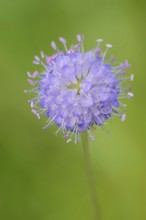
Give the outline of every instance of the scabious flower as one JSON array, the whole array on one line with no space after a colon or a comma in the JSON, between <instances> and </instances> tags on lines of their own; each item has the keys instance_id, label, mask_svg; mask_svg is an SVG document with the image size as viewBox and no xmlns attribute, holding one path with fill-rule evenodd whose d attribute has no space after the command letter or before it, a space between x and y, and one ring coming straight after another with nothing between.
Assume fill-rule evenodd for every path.
<instances>
[{"instance_id":1,"label":"scabious flower","mask_svg":"<svg viewBox=\"0 0 146 220\"><path fill-rule=\"evenodd\" d=\"M32 90L28 90L25 92L35 92L36 96L29 101L33 113L40 119L41 116L46 116L48 119L44 128L45 129L55 123L58 127L57 133L62 130L64 138L66 138L69 143L74 135L75 143L77 143L80 135L83 131L87 130L89 134L90 139L94 140L93 134L91 134L93 127L99 127L105 124L106 120L110 119L113 115L120 117L123 122L127 115L124 113L125 105L120 102L120 99L125 97L130 98L134 96L129 87L124 89L123 85L127 79L133 81L135 75L131 74L130 76L125 77L125 70L131 66L126 59L123 63L116 62L113 55L108 61L106 58L107 50L113 46L106 43L106 49L102 52L100 45L103 40L101 39L97 39L97 43L94 49L84 52L83 40L84 40L83 35L77 35L77 44L73 45L68 50L66 40L60 36L59 41L64 45L64 50L59 50L54 42L50 43L55 53L51 56L47 56L41 51L40 57L35 56L33 63L37 65L41 65L44 69L40 72L36 71L31 74L28 72L29 77L28 81L30 85L35 86Z\"/></svg>"}]
</instances>

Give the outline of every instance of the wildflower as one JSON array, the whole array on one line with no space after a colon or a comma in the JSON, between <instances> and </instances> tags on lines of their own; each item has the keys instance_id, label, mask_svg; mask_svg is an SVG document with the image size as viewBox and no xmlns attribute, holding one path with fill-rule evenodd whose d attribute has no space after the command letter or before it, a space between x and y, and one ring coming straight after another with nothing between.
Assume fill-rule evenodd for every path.
<instances>
[{"instance_id":1,"label":"wildflower","mask_svg":"<svg viewBox=\"0 0 146 220\"><path fill-rule=\"evenodd\" d=\"M44 70L41 72L36 71L31 74L28 71L28 81L31 86L35 86L34 89L25 92L36 92L37 95L29 101L33 113L36 115L39 120L42 115L48 117L48 121L44 129L49 128L54 122L58 127L57 133L62 130L64 138L67 138L67 142L71 142L73 135L75 139L75 143L77 143L79 139L79 135L85 130L87 130L91 140L95 140L91 132L94 127L99 127L105 124L105 121L109 119L114 115L120 117L123 122L127 115L124 113L125 105L120 102L120 98L128 97L128 99L133 97L133 93L127 88L123 88L123 84L127 80L133 81L134 75L132 74L125 78L125 70L131 66L127 60L117 65L117 63L113 55L109 61L106 58L107 51L113 46L106 43L106 49L102 52L100 45L103 40L101 39L97 39L97 44L94 49L84 52L84 48L83 41L84 39L83 35L77 35L77 44L68 49L66 40L62 37L58 39L63 45L65 50L59 50L54 42L50 43L55 52L52 56L48 57L41 51L40 58L36 55L33 63L42 66Z\"/></svg>"}]
</instances>

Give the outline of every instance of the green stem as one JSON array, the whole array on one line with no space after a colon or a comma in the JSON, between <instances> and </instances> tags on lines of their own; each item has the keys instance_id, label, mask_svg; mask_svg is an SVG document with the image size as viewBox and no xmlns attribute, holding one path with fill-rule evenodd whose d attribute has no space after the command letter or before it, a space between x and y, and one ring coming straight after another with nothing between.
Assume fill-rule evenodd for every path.
<instances>
[{"instance_id":1,"label":"green stem","mask_svg":"<svg viewBox=\"0 0 146 220\"><path fill-rule=\"evenodd\" d=\"M87 179L88 183L91 196L92 203L93 209L94 218L95 220L99 220L100 219L99 217L98 204L97 200L96 193L95 185L93 179L92 169L90 157L89 148L89 144L88 135L87 131L84 131L82 135L82 142L84 154L85 164Z\"/></svg>"}]
</instances>

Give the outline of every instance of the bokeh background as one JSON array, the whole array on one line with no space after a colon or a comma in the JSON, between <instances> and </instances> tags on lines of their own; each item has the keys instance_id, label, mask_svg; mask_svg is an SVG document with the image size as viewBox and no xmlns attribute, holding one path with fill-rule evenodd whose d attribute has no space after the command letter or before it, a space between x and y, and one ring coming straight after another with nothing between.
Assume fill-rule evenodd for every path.
<instances>
[{"instance_id":1,"label":"bokeh background","mask_svg":"<svg viewBox=\"0 0 146 220\"><path fill-rule=\"evenodd\" d=\"M92 220L92 209L85 175L83 154L81 143L76 145L72 143L66 144L61 135L55 136L56 127L53 127L46 131L42 131L44 120L38 121L31 111L27 101L30 96L22 91L29 88L26 72L36 70L32 63L33 57L42 50L50 56L52 52L50 45L51 40L57 41L59 36L63 36L68 40L68 44L74 44L76 33L85 33L85 49L94 47L96 38L103 38L105 43L110 43L114 45L111 51L118 61L123 61L126 57L132 65L131 72L135 74L135 80L132 86L135 97L131 101L124 100L128 104L127 111L127 119L124 124L117 118L107 123L108 135L103 131L95 131L96 141L90 143L90 148L96 185L102 220L146 220L146 129L146 75L145 68L146 38L146 1L142 0L102 0L53 0L0 0L0 73L1 77L0 92L0 220L7 220L13 219L18 220Z\"/></svg>"}]
</instances>

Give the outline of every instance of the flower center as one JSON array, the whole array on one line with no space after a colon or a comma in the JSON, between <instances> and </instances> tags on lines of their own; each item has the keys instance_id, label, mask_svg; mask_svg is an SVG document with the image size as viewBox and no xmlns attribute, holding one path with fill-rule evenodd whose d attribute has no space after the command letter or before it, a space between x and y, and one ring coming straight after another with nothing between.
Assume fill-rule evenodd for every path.
<instances>
[{"instance_id":1,"label":"flower center","mask_svg":"<svg viewBox=\"0 0 146 220\"><path fill-rule=\"evenodd\" d=\"M71 90L77 89L77 93L79 96L80 92L80 88L81 90L80 85L83 79L82 78L77 80L77 84L72 84L66 87L69 89L73 89Z\"/></svg>"}]
</instances>

